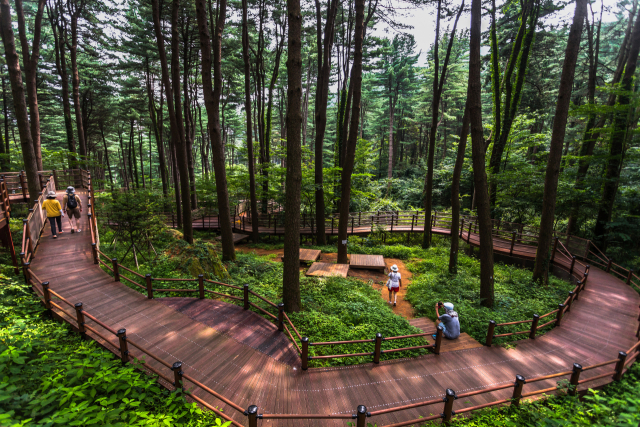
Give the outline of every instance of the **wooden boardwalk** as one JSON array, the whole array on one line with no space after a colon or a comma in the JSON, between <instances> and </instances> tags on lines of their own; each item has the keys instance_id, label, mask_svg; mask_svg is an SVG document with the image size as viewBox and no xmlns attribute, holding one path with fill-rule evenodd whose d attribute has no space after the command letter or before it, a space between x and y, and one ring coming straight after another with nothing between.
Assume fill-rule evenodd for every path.
<instances>
[{"instance_id":1,"label":"wooden boardwalk","mask_svg":"<svg viewBox=\"0 0 640 427\"><path fill-rule=\"evenodd\" d=\"M368 269L377 270L384 270L386 266L383 255L373 255L351 254L350 257L350 268Z\"/></svg>"},{"instance_id":2,"label":"wooden boardwalk","mask_svg":"<svg viewBox=\"0 0 640 427\"><path fill-rule=\"evenodd\" d=\"M85 310L115 329L125 328L130 339L146 347L169 364L182 360L183 372L243 407L257 404L259 414L354 414L357 405L366 405L368 412L442 397L446 387L461 393L506 384L512 384L517 373L528 378L570 370L574 362L585 366L615 359L619 351L628 349L635 344L640 295L622 281L596 268L591 268L587 286L559 327L536 339L519 342L516 348L484 347L371 364L302 370L293 357L291 344L276 333L265 319L247 312L235 312L219 301L183 299L148 299L142 294L119 282L93 264L87 218L83 214L81 234L66 233L56 240L52 239L47 225L31 266L38 279L50 281L50 287L72 303L83 302ZM405 410L375 417L371 421L381 426L442 412L442 404ZM507 389L460 399L453 405L456 410L510 397L513 390ZM261 420L259 426L347 426L347 420ZM246 417L187 382L186 387L242 424L247 425ZM525 385L526 392L554 387L556 381L551 379ZM612 370L611 365L583 372L581 379L592 378ZM607 376L588 384L592 387L610 382L612 377ZM530 248L517 247L522 256L532 256ZM171 374L164 366L152 360L149 365ZM477 236L472 235L469 242L476 244Z\"/></svg>"}]
</instances>

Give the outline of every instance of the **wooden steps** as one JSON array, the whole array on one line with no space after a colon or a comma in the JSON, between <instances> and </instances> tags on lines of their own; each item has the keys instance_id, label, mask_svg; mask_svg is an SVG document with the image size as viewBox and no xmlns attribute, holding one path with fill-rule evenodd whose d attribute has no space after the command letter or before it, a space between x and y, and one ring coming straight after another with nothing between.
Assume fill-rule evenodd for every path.
<instances>
[{"instance_id":1,"label":"wooden steps","mask_svg":"<svg viewBox=\"0 0 640 427\"><path fill-rule=\"evenodd\" d=\"M455 340L443 339L440 352L440 353L462 350L466 350L483 347L483 345L464 332L461 332L460 336ZM425 332L436 332L436 323L426 317L410 319L409 323ZM427 339L432 340L429 336Z\"/></svg>"},{"instance_id":2,"label":"wooden steps","mask_svg":"<svg viewBox=\"0 0 640 427\"><path fill-rule=\"evenodd\" d=\"M307 276L326 277L333 276L337 276L346 278L349 270L349 264L338 264L330 263L314 262L306 273Z\"/></svg>"}]
</instances>

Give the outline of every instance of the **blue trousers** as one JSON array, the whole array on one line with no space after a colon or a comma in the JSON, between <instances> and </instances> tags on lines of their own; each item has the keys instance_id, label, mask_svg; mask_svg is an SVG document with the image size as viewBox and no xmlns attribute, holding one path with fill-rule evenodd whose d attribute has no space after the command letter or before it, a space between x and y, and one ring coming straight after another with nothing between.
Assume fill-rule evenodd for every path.
<instances>
[{"instance_id":1,"label":"blue trousers","mask_svg":"<svg viewBox=\"0 0 640 427\"><path fill-rule=\"evenodd\" d=\"M58 231L62 231L62 225L61 216L56 216L58 217L48 217L50 224L52 233L55 237L57 235L56 228L56 222Z\"/></svg>"}]
</instances>

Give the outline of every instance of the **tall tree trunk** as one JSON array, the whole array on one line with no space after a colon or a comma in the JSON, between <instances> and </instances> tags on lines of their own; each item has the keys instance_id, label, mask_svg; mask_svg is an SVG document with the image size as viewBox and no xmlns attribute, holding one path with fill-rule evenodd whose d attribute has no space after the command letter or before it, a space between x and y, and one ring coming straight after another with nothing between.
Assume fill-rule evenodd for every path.
<instances>
[{"instance_id":1,"label":"tall tree trunk","mask_svg":"<svg viewBox=\"0 0 640 427\"><path fill-rule=\"evenodd\" d=\"M167 107L169 115L171 132L175 161L178 171L174 171L174 177L177 195L179 177L180 197L182 204L181 216L183 224L183 239L189 243L193 243L193 235L190 194L190 186L188 176L188 166L184 138L184 130L176 113L180 106L175 107L173 98L174 92L170 78L160 19L160 12L158 0L152 0L154 28L160 59L163 81L166 93ZM173 61L178 61L178 51L177 46L178 42L177 21L180 0L174 0L171 23L172 31ZM180 204L177 202L177 210L180 211ZM177 95L181 96L178 88Z\"/></svg>"},{"instance_id":2,"label":"tall tree trunk","mask_svg":"<svg viewBox=\"0 0 640 427\"><path fill-rule=\"evenodd\" d=\"M73 97L79 146L79 152L81 159L81 164L86 166L87 149L80 99L80 94L79 87L80 83L77 59L78 35L78 20L86 3L86 0L72 0L67 3L71 19L71 44L69 48L71 60L72 78L72 85Z\"/></svg>"},{"instance_id":3,"label":"tall tree trunk","mask_svg":"<svg viewBox=\"0 0 640 427\"><path fill-rule=\"evenodd\" d=\"M617 96L617 106L613 121L613 129L609 146L609 152L600 202L594 232L597 242L604 248L606 244L606 228L611 218L618 187L623 158L625 142L628 129L632 124L634 115L630 105L633 89L633 82L640 49L640 14L638 14L630 40L629 54L620 86L621 91Z\"/></svg>"},{"instance_id":4,"label":"tall tree trunk","mask_svg":"<svg viewBox=\"0 0 640 427\"><path fill-rule=\"evenodd\" d=\"M219 216L222 244L223 260L235 260L235 251L233 239L233 226L230 216L230 210L226 174L224 151L220 130L220 112L219 107L222 85L221 54L221 45L226 16L227 0L219 0L218 7L218 14L215 26L215 33L212 48L206 10L206 0L196 0L196 6L202 61L202 79L204 100L208 118L208 125L211 136L213 160L219 211ZM212 64L214 73L213 84L211 74ZM213 49L213 65L211 55Z\"/></svg>"},{"instance_id":5,"label":"tall tree trunk","mask_svg":"<svg viewBox=\"0 0 640 427\"><path fill-rule=\"evenodd\" d=\"M161 129L159 129L157 111L155 103L154 94L151 83L151 77L148 58L145 58L146 63L147 79L146 84L147 90L149 114L151 119L152 129L156 142L159 166L162 185L163 196L168 196L168 182L166 162L163 144L161 137ZM159 96L163 96L161 91Z\"/></svg>"},{"instance_id":6,"label":"tall tree trunk","mask_svg":"<svg viewBox=\"0 0 640 427\"><path fill-rule=\"evenodd\" d=\"M285 218L283 282L283 295L284 309L289 312L297 312L301 309L299 261L300 234L300 212L302 171L301 170L301 138L302 116L301 108L302 90L302 77L301 38L302 22L300 0L287 0L288 27L287 94L287 142L286 146L287 160L285 198Z\"/></svg>"},{"instance_id":7,"label":"tall tree trunk","mask_svg":"<svg viewBox=\"0 0 640 427\"><path fill-rule=\"evenodd\" d=\"M27 32L22 0L15 0L16 10L18 21L19 36L22 49L25 77L25 81L27 92L27 100L29 108L31 132L38 170L43 171L40 135L40 122L37 95L37 85L36 76L39 57L42 20L45 4L45 0L39 0L34 22L33 30L32 53L30 54L29 44L27 38Z\"/></svg>"},{"instance_id":8,"label":"tall tree trunk","mask_svg":"<svg viewBox=\"0 0 640 427\"><path fill-rule=\"evenodd\" d=\"M12 25L10 4L8 0L0 0L0 32L5 52L5 56L12 88L12 95L21 144L23 157L27 179L30 201L32 202L36 200L40 191L38 175L38 171L29 122L21 69L17 52Z\"/></svg>"},{"instance_id":9,"label":"tall tree trunk","mask_svg":"<svg viewBox=\"0 0 640 427\"><path fill-rule=\"evenodd\" d=\"M341 198L339 214L338 247L338 258L337 262L345 264L348 262L347 251L347 237L349 221L349 213L351 182L351 177L354 166L356 148L358 136L358 126L361 100L362 76L362 69L364 26L364 16L365 0L356 0L356 20L355 33L354 60L351 72L350 91L353 90L353 109L351 115L351 120L342 174L341 187Z\"/></svg>"},{"instance_id":10,"label":"tall tree trunk","mask_svg":"<svg viewBox=\"0 0 640 427\"><path fill-rule=\"evenodd\" d=\"M436 39L434 47L434 74L433 91L432 114L432 122L430 130L430 141L427 165L427 175L425 181L425 220L422 247L425 249L429 247L431 243L431 214L433 203L433 176L435 152L435 146L438 123L438 110L445 81L450 55L455 37L455 33L458 21L464 7L464 0L463 0L455 20L448 44L447 51L440 76L438 55L439 45L440 13L441 5L441 1L439 0L438 7L436 29ZM444 107L443 109L443 118L444 116Z\"/></svg>"},{"instance_id":11,"label":"tall tree trunk","mask_svg":"<svg viewBox=\"0 0 640 427\"><path fill-rule=\"evenodd\" d=\"M482 120L481 77L480 79L481 65L480 51L481 41L481 0L472 0L471 9L470 44L469 77L468 98L472 144L472 158L474 174L474 180L478 210L478 219L480 235L480 259L481 265L480 278L481 282L480 289L481 304L485 307L493 307L494 301L494 273L492 227L490 212L490 207L485 166L485 156Z\"/></svg>"},{"instance_id":12,"label":"tall tree trunk","mask_svg":"<svg viewBox=\"0 0 640 427\"><path fill-rule=\"evenodd\" d=\"M452 211L451 234L450 252L449 263L449 273L453 274L457 274L459 242L460 212L460 202L459 195L460 183L467 141L467 136L469 132L470 117L468 105L468 99L465 106L465 111L463 116L462 127L452 179L451 192L452 192L451 199Z\"/></svg>"},{"instance_id":13,"label":"tall tree trunk","mask_svg":"<svg viewBox=\"0 0 640 427\"><path fill-rule=\"evenodd\" d=\"M557 193L557 187L569 109L576 65L583 27L587 12L587 0L577 0L573 22L570 29L558 94L550 146L546 171L543 198L542 211L535 264L533 275L533 281L546 282L549 268L550 255L549 250L553 236L553 230ZM640 42L640 31L638 37ZM635 60L633 65L635 69Z\"/></svg>"},{"instance_id":14,"label":"tall tree trunk","mask_svg":"<svg viewBox=\"0 0 640 427\"><path fill-rule=\"evenodd\" d=\"M318 58L318 73L316 89L315 110L316 133L315 140L314 173L316 216L315 226L316 230L316 244L321 245L326 244L325 223L325 209L323 173L324 161L323 157L325 133L326 129L329 86L331 70L331 53L333 44L338 0L332 0L327 11L327 18L324 30L324 38L322 40L320 0L315 0L317 24L316 22Z\"/></svg>"},{"instance_id":15,"label":"tall tree trunk","mask_svg":"<svg viewBox=\"0 0 640 427\"><path fill-rule=\"evenodd\" d=\"M244 73L245 104L246 122L247 154L247 160L249 176L250 200L252 235L252 240L257 244L259 237L259 230L257 200L255 174L255 166L253 148L252 130L250 70L249 45L247 0L242 0L242 41L243 51Z\"/></svg>"},{"instance_id":16,"label":"tall tree trunk","mask_svg":"<svg viewBox=\"0 0 640 427\"><path fill-rule=\"evenodd\" d=\"M106 160L106 165L108 170L110 183L113 189L113 187L114 183L112 173L109 156L108 152L108 148L106 140L104 133L104 123L100 121L98 124L104 148L104 153Z\"/></svg>"}]
</instances>

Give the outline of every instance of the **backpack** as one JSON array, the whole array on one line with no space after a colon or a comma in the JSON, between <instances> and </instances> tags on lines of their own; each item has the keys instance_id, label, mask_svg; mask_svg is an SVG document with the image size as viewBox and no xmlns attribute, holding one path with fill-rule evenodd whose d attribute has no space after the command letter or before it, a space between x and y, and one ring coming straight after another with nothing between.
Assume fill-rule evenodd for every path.
<instances>
[{"instance_id":1,"label":"backpack","mask_svg":"<svg viewBox=\"0 0 640 427\"><path fill-rule=\"evenodd\" d=\"M67 204L67 208L70 209L74 209L78 207L77 201L74 194L69 194L68 197Z\"/></svg>"}]
</instances>

